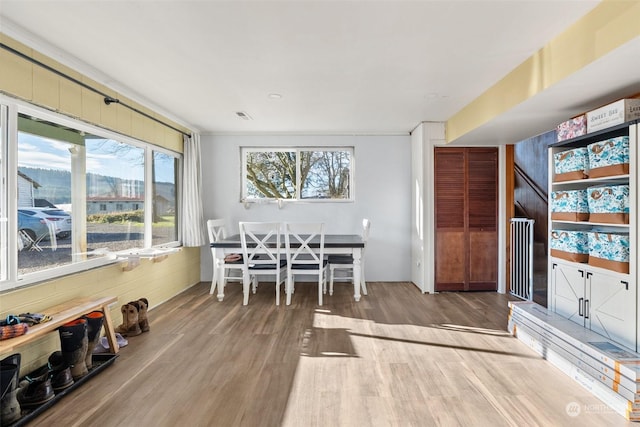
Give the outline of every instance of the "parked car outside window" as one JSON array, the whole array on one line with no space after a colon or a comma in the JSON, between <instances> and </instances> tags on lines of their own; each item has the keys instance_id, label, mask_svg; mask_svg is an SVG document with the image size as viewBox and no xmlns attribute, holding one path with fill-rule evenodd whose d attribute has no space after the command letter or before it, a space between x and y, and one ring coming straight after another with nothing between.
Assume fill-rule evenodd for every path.
<instances>
[{"instance_id":1,"label":"parked car outside window","mask_svg":"<svg viewBox=\"0 0 640 427\"><path fill-rule=\"evenodd\" d=\"M19 232L27 234L30 237L21 243L26 247L30 246L30 242L35 241L37 237L50 233L45 219L24 213L19 210L18 213L18 228Z\"/></svg>"},{"instance_id":2,"label":"parked car outside window","mask_svg":"<svg viewBox=\"0 0 640 427\"><path fill-rule=\"evenodd\" d=\"M45 199L40 198L36 198L35 200L34 198L34 206L37 207L57 208L57 206L56 206L47 200Z\"/></svg>"},{"instance_id":3,"label":"parked car outside window","mask_svg":"<svg viewBox=\"0 0 640 427\"><path fill-rule=\"evenodd\" d=\"M72 219L71 215L61 209L51 208L30 207L28 208L19 208L18 211L29 216L50 221L53 225L55 232L57 238L62 239L69 237L71 235Z\"/></svg>"}]
</instances>

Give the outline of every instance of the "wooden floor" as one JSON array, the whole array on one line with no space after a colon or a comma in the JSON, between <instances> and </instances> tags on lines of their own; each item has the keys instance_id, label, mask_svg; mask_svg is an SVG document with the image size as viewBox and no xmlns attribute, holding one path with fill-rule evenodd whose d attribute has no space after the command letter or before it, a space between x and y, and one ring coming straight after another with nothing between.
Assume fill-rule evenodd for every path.
<instances>
[{"instance_id":1,"label":"wooden floor","mask_svg":"<svg viewBox=\"0 0 640 427\"><path fill-rule=\"evenodd\" d=\"M273 287L265 283L243 308L238 285L230 284L224 303L209 295L209 283L201 283L150 312L151 331L131 339L113 364L28 425L57 426L492 426L617 426L634 425L604 406L598 399L506 332L509 297L494 293L444 293L424 296L411 283L368 283L369 295L354 303L348 285L337 286L335 295L326 297L324 307L317 307L316 287L298 283L291 307L274 305Z\"/></svg>"}]
</instances>

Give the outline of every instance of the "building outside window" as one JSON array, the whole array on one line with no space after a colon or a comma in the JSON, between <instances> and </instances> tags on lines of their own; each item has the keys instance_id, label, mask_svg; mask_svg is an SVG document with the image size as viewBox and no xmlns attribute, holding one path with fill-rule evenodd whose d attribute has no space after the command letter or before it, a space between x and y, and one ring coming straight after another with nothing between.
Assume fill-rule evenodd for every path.
<instances>
[{"instance_id":1,"label":"building outside window","mask_svg":"<svg viewBox=\"0 0 640 427\"><path fill-rule=\"evenodd\" d=\"M3 250L0 255L0 290L88 268L84 263L95 265L113 261L116 251L160 245L179 246L177 201L182 158L180 154L140 141L106 131L66 117L28 106L2 106L0 133L2 144L0 163L2 176L12 177L2 180L0 212L10 220L0 223L0 234ZM12 202L7 197L9 186L15 186L17 200ZM16 122L17 133L9 135L7 123ZM154 212L152 216L145 215L145 205ZM16 159L14 166L3 160L12 157ZM144 222L150 218L154 221L148 228ZM147 174L147 167L152 169L151 180ZM9 225L18 229L12 235Z\"/></svg>"}]
</instances>

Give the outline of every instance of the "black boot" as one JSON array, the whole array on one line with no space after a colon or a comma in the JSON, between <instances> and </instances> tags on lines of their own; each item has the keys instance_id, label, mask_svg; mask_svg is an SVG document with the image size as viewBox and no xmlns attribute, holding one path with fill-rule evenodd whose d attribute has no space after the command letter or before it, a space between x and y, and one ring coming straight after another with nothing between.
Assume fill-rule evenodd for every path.
<instances>
[{"instance_id":1,"label":"black boot","mask_svg":"<svg viewBox=\"0 0 640 427\"><path fill-rule=\"evenodd\" d=\"M13 354L0 361L0 405L1 409L0 420L0 425L7 425L13 423L21 417L21 406L17 399L18 384L21 354Z\"/></svg>"},{"instance_id":2,"label":"black boot","mask_svg":"<svg viewBox=\"0 0 640 427\"><path fill-rule=\"evenodd\" d=\"M85 360L88 347L87 328L87 321L81 318L65 324L59 328L59 332L61 343L61 351L65 361L70 366L73 379L76 380L88 374Z\"/></svg>"},{"instance_id":3,"label":"black boot","mask_svg":"<svg viewBox=\"0 0 640 427\"><path fill-rule=\"evenodd\" d=\"M28 383L19 389L17 396L18 400L22 408L27 409L34 408L43 404L49 401L55 397L50 378L50 370L48 365L45 365L24 378Z\"/></svg>"},{"instance_id":4,"label":"black boot","mask_svg":"<svg viewBox=\"0 0 640 427\"><path fill-rule=\"evenodd\" d=\"M61 351L56 351L50 355L48 360L51 371L51 384L54 391L56 393L65 389L74 384L74 382L69 365L67 363Z\"/></svg>"},{"instance_id":5,"label":"black boot","mask_svg":"<svg viewBox=\"0 0 640 427\"><path fill-rule=\"evenodd\" d=\"M101 311L94 311L84 316L87 322L87 326L88 348L86 353L85 362L87 369L92 369L92 358L93 350L98 342L100 338L100 334L102 327L104 319L104 313Z\"/></svg>"}]
</instances>

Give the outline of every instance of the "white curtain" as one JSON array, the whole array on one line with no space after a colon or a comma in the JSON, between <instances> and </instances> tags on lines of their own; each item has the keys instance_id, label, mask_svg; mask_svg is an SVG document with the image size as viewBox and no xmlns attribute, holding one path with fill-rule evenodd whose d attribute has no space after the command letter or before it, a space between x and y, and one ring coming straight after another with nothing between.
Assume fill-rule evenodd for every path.
<instances>
[{"instance_id":1,"label":"white curtain","mask_svg":"<svg viewBox=\"0 0 640 427\"><path fill-rule=\"evenodd\" d=\"M183 208L182 223L182 236L183 246L190 247L198 247L206 244L205 235L202 202L200 143L200 134L193 133L191 137L184 136L184 155L182 203Z\"/></svg>"}]
</instances>

